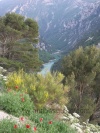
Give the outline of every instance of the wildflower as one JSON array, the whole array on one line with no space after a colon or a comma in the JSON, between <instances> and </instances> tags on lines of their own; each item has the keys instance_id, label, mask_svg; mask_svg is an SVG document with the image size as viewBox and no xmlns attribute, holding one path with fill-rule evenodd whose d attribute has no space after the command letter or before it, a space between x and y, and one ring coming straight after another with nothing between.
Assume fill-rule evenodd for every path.
<instances>
[{"instance_id":1,"label":"wildflower","mask_svg":"<svg viewBox=\"0 0 100 133\"><path fill-rule=\"evenodd\" d=\"M19 127L15 124L14 127L15 129Z\"/></svg>"},{"instance_id":2,"label":"wildflower","mask_svg":"<svg viewBox=\"0 0 100 133\"><path fill-rule=\"evenodd\" d=\"M18 89L18 86L15 86L16 89Z\"/></svg>"},{"instance_id":3,"label":"wildflower","mask_svg":"<svg viewBox=\"0 0 100 133\"><path fill-rule=\"evenodd\" d=\"M52 121L49 121L48 124L52 124Z\"/></svg>"},{"instance_id":4,"label":"wildflower","mask_svg":"<svg viewBox=\"0 0 100 133\"><path fill-rule=\"evenodd\" d=\"M21 98L21 101L24 102L26 100L23 98Z\"/></svg>"},{"instance_id":5,"label":"wildflower","mask_svg":"<svg viewBox=\"0 0 100 133\"><path fill-rule=\"evenodd\" d=\"M40 122L44 121L43 120L43 118L40 118Z\"/></svg>"},{"instance_id":6,"label":"wildflower","mask_svg":"<svg viewBox=\"0 0 100 133\"><path fill-rule=\"evenodd\" d=\"M24 117L20 117L20 121L24 121Z\"/></svg>"},{"instance_id":7,"label":"wildflower","mask_svg":"<svg viewBox=\"0 0 100 133\"><path fill-rule=\"evenodd\" d=\"M28 124L26 124L26 128L30 128L30 125Z\"/></svg>"},{"instance_id":8,"label":"wildflower","mask_svg":"<svg viewBox=\"0 0 100 133\"><path fill-rule=\"evenodd\" d=\"M35 131L38 129L35 127L32 129Z\"/></svg>"}]
</instances>

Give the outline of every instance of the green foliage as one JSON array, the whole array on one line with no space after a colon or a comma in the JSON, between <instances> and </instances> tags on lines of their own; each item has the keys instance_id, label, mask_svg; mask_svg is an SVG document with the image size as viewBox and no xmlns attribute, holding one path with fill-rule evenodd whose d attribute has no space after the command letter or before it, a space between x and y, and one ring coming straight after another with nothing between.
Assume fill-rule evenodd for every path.
<instances>
[{"instance_id":1,"label":"green foliage","mask_svg":"<svg viewBox=\"0 0 100 133\"><path fill-rule=\"evenodd\" d=\"M36 48L34 48L32 44L26 43L15 43L10 52L10 59L13 59L11 60L16 61L22 64L24 66L20 68L22 68L26 71L29 71L27 72L32 71L37 71L39 70L41 65L42 65L42 62L39 60L38 51Z\"/></svg>"},{"instance_id":2,"label":"green foliage","mask_svg":"<svg viewBox=\"0 0 100 133\"><path fill-rule=\"evenodd\" d=\"M65 123L61 121L58 121L54 119L55 115L55 113L47 112L45 109L41 114L39 110L38 112L33 111L32 107L34 108L33 104L30 101L30 100L29 96L23 93L19 92L16 93L16 92L9 89L7 93L2 94L2 96L0 96L0 107L4 107L2 109L7 112L11 114L19 117L20 116L28 116L28 119L24 118L26 117L21 117L19 118L20 122L18 122L13 119L7 120L9 119L5 119L1 121L0 122L0 132L4 133L10 133L14 132L19 133L30 133L34 132L45 133L76 133L70 126ZM27 105L23 106L23 105L25 102L24 100L23 103L20 103L22 97L24 97L25 100L27 100ZM28 129L26 126L27 124L29 127ZM23 108L23 113L22 111ZM36 128L36 132L35 130ZM22 118L24 119L21 119Z\"/></svg>"},{"instance_id":3,"label":"green foliage","mask_svg":"<svg viewBox=\"0 0 100 133\"><path fill-rule=\"evenodd\" d=\"M96 103L94 102L97 97L96 96L97 92L98 93L100 94L100 90L99 92L98 89L94 89L96 88L96 83L97 85L100 81L98 83L96 79L96 78L99 73L100 75L100 49L99 49L94 46L90 46L92 47L87 47L83 49L82 47L81 47L75 51L70 53L69 55L64 57L62 61L61 67L61 71L66 77L64 81L64 84L68 84L70 87L69 96L70 100L69 104L70 112L72 109L72 112L75 111L81 114L85 120L86 119L90 117L88 116L91 115L96 107ZM81 111L82 109L83 111L83 112Z\"/></svg>"},{"instance_id":4,"label":"green foliage","mask_svg":"<svg viewBox=\"0 0 100 133\"><path fill-rule=\"evenodd\" d=\"M5 33L9 35L10 35L10 31L9 34L7 31L7 33L5 32L7 27L8 28L12 31L15 30L15 31L20 33L20 35L21 35L19 39L24 38L26 38L30 40L28 41L34 42L34 38L35 39L35 41L38 36L38 27L37 22L29 18L25 19L24 16L19 15L19 14L12 13L8 13L3 17L1 17L1 21L2 20L0 24L4 26L5 28L4 32L1 31L3 30L0 30L2 36L2 34L6 35L5 34ZM16 35L14 39L13 33L12 35L7 37L10 39L6 41L8 42L6 43L10 42L15 41L19 38L16 38ZM11 38L15 40L10 40ZM1 25L0 27L2 28ZM7 38L3 38L5 39ZM2 37L1 38L3 39Z\"/></svg>"},{"instance_id":5,"label":"green foliage","mask_svg":"<svg viewBox=\"0 0 100 133\"><path fill-rule=\"evenodd\" d=\"M30 128L26 128L26 125L22 125L20 122L19 124L17 123L13 120L3 119L5 120L0 121L0 133L32 133L33 132L32 125L30 125Z\"/></svg>"},{"instance_id":6,"label":"green foliage","mask_svg":"<svg viewBox=\"0 0 100 133\"><path fill-rule=\"evenodd\" d=\"M85 76L84 80L87 80L87 75L85 74L89 73L89 74L94 73L95 75L95 72L99 72L100 62L99 58L100 56L100 50L94 46L92 47L87 47L84 49L81 47L77 50L74 52L73 52L69 55L63 59L62 71L67 77L67 75L71 75L73 71L75 75L76 78L77 76L77 80L81 78L81 80L83 79L84 75L86 75Z\"/></svg>"},{"instance_id":7,"label":"green foliage","mask_svg":"<svg viewBox=\"0 0 100 133\"><path fill-rule=\"evenodd\" d=\"M60 59L54 63L51 69L51 72L60 71L61 69L62 59Z\"/></svg>"},{"instance_id":8,"label":"green foliage","mask_svg":"<svg viewBox=\"0 0 100 133\"><path fill-rule=\"evenodd\" d=\"M0 66L1 66L7 69L7 70L10 69L15 70L16 69L17 70L21 68L24 68L24 65L22 63L15 61L5 58L0 58Z\"/></svg>"},{"instance_id":9,"label":"green foliage","mask_svg":"<svg viewBox=\"0 0 100 133\"><path fill-rule=\"evenodd\" d=\"M70 126L65 124L66 123L60 122L53 122L53 124L52 125L48 124L48 126L46 122L46 124L44 123L41 125L43 126L42 129L40 127L39 132L41 132L48 133L46 132L51 133L76 133L76 131L72 129L71 128Z\"/></svg>"},{"instance_id":10,"label":"green foliage","mask_svg":"<svg viewBox=\"0 0 100 133\"><path fill-rule=\"evenodd\" d=\"M36 113L35 113L30 116L30 119L36 123L37 125L38 132L41 133L41 132L45 133L49 132L47 133L75 133L77 132L73 130L70 126L65 123L61 121L58 121L54 119L55 114L53 113L48 113L50 112L46 113L45 112L39 113L40 112ZM51 122L51 124L48 123Z\"/></svg>"},{"instance_id":11,"label":"green foliage","mask_svg":"<svg viewBox=\"0 0 100 133\"><path fill-rule=\"evenodd\" d=\"M37 22L33 20L28 18L26 20L23 16L13 13L7 13L5 16L0 18L0 43L1 41L0 47L1 53L0 51L1 66L5 67L6 68L11 68L12 66L12 64L15 70L18 70L18 68L22 68L26 71L35 71L39 70L40 67L42 63L40 62L38 53L37 49L33 46L33 44L38 42L38 27ZM4 64L1 62L6 61L6 63ZM22 40L26 41L24 42L24 44Z\"/></svg>"},{"instance_id":12,"label":"green foliage","mask_svg":"<svg viewBox=\"0 0 100 133\"><path fill-rule=\"evenodd\" d=\"M43 108L45 104L50 103L58 103L62 105L63 104L67 102L67 99L65 99L66 95L65 97L66 92L67 94L68 88L66 85L64 88L62 83L61 83L64 77L61 73L56 73L52 75L49 72L45 77L39 74L29 74L22 72L24 71L18 71L20 72L15 72L8 75L8 79L6 84L8 88L10 88L14 90L27 92L31 97L37 108ZM16 90L15 86L19 86L18 87Z\"/></svg>"},{"instance_id":13,"label":"green foliage","mask_svg":"<svg viewBox=\"0 0 100 133\"><path fill-rule=\"evenodd\" d=\"M35 132L42 133L48 133L46 132L51 133L76 133L76 131L74 131L74 130L70 128L70 126L65 124L65 123L52 120L54 121L52 121L51 120L50 114L49 117L46 115L44 115L44 117L45 118L41 117L42 115L39 117L39 115L35 115L37 116L36 119L32 120L35 122L36 122L36 126L35 127L32 123L30 124L31 123L26 124L21 122L22 123L16 123L14 120L10 119L11 120L5 119L0 122L0 133L31 133ZM43 122L42 120L40 123L39 119L40 121L40 118L43 118ZM29 128L26 128L26 125L29 125ZM37 124L36 120L38 120L39 122ZM50 120L52 123L50 124L49 125ZM35 128L36 130L33 129Z\"/></svg>"},{"instance_id":14,"label":"green foliage","mask_svg":"<svg viewBox=\"0 0 100 133\"><path fill-rule=\"evenodd\" d=\"M55 58L51 55L49 55L51 54L43 50L40 50L39 53L40 60L41 60L45 63L46 63L50 60Z\"/></svg>"},{"instance_id":15,"label":"green foliage","mask_svg":"<svg viewBox=\"0 0 100 133\"><path fill-rule=\"evenodd\" d=\"M7 91L9 92L7 93L3 93L0 97L0 108L5 111L9 113L10 114L17 116L24 116L22 115L26 116L29 116L33 111L34 107L33 103L30 98L29 95L21 92L17 92L13 91L9 88Z\"/></svg>"},{"instance_id":16,"label":"green foliage","mask_svg":"<svg viewBox=\"0 0 100 133\"><path fill-rule=\"evenodd\" d=\"M39 41L37 41L38 33L38 27L37 22L29 18L28 17L25 21L26 26L27 24L27 29L25 35L25 37L30 38L31 38L32 41L36 43ZM34 35L34 39L33 37Z\"/></svg>"},{"instance_id":17,"label":"green foliage","mask_svg":"<svg viewBox=\"0 0 100 133\"><path fill-rule=\"evenodd\" d=\"M4 22L6 26L9 26L13 29L15 29L19 31L23 29L24 29L24 23L23 23L25 18L23 18L25 17L18 14L12 13L7 13L4 17Z\"/></svg>"}]
</instances>

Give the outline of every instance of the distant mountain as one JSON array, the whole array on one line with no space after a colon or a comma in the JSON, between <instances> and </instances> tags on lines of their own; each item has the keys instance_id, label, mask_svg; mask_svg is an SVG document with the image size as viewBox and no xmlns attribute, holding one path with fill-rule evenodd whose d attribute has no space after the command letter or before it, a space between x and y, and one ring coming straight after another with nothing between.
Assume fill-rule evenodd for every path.
<instances>
[{"instance_id":1,"label":"distant mountain","mask_svg":"<svg viewBox=\"0 0 100 133\"><path fill-rule=\"evenodd\" d=\"M71 49L75 47L76 47L77 42L79 45L79 41L84 38L84 36L90 37L91 33L98 31L96 30L99 30L100 20L100 1L98 0L1 0L0 3L0 15L3 15L8 12L15 12L23 15L26 17L30 17L35 19L38 21L40 30L40 36L42 41L43 39L46 43L46 46L43 46L47 49L51 51L61 50L64 51Z\"/></svg>"}]
</instances>

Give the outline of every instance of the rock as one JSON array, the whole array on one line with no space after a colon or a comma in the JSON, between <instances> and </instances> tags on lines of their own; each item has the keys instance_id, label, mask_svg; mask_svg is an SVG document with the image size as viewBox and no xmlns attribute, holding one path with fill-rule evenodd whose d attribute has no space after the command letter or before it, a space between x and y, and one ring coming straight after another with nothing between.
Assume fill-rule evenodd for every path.
<instances>
[{"instance_id":1,"label":"rock","mask_svg":"<svg viewBox=\"0 0 100 133\"><path fill-rule=\"evenodd\" d=\"M90 128L90 131L93 132L98 132L98 129L95 125L91 124L86 125L89 126L86 128Z\"/></svg>"},{"instance_id":2,"label":"rock","mask_svg":"<svg viewBox=\"0 0 100 133\"><path fill-rule=\"evenodd\" d=\"M68 117L62 116L61 119L64 120L70 120Z\"/></svg>"},{"instance_id":3,"label":"rock","mask_svg":"<svg viewBox=\"0 0 100 133\"><path fill-rule=\"evenodd\" d=\"M68 118L69 118L71 123L73 122L75 118L70 114L69 113Z\"/></svg>"},{"instance_id":4,"label":"rock","mask_svg":"<svg viewBox=\"0 0 100 133\"><path fill-rule=\"evenodd\" d=\"M85 131L86 133L90 133L90 131L91 133L90 128L86 128Z\"/></svg>"},{"instance_id":5,"label":"rock","mask_svg":"<svg viewBox=\"0 0 100 133\"><path fill-rule=\"evenodd\" d=\"M65 105L64 106L64 113L68 113L69 111Z\"/></svg>"},{"instance_id":6,"label":"rock","mask_svg":"<svg viewBox=\"0 0 100 133\"><path fill-rule=\"evenodd\" d=\"M86 121L87 125L89 123L89 119L87 119Z\"/></svg>"},{"instance_id":7,"label":"rock","mask_svg":"<svg viewBox=\"0 0 100 133\"><path fill-rule=\"evenodd\" d=\"M80 118L80 115L76 113L73 113L73 114L76 118Z\"/></svg>"},{"instance_id":8,"label":"rock","mask_svg":"<svg viewBox=\"0 0 100 133\"><path fill-rule=\"evenodd\" d=\"M0 77L3 77L2 73L1 75L0 73Z\"/></svg>"},{"instance_id":9,"label":"rock","mask_svg":"<svg viewBox=\"0 0 100 133\"><path fill-rule=\"evenodd\" d=\"M82 129L78 127L76 127L76 129L78 132L79 133L83 133Z\"/></svg>"},{"instance_id":10,"label":"rock","mask_svg":"<svg viewBox=\"0 0 100 133\"><path fill-rule=\"evenodd\" d=\"M83 126L78 123L74 123L74 125L78 127L83 128Z\"/></svg>"},{"instance_id":11,"label":"rock","mask_svg":"<svg viewBox=\"0 0 100 133\"><path fill-rule=\"evenodd\" d=\"M66 106L63 106L63 112L61 112L55 115L57 115L57 120L61 120L67 124L71 124L71 127L75 129L77 132L78 133L100 133L100 126L91 124L90 125L89 120L88 118L86 122L83 122L83 124L80 124L80 119L79 121L80 115L74 112L73 115L69 113L69 112ZM61 110L57 104L53 104L53 106L51 106L49 104L49 110L50 108L51 107L51 109L54 109L55 106L57 110L57 107L59 112L59 108Z\"/></svg>"},{"instance_id":12,"label":"rock","mask_svg":"<svg viewBox=\"0 0 100 133\"><path fill-rule=\"evenodd\" d=\"M0 70L3 70L3 67L0 66Z\"/></svg>"},{"instance_id":13,"label":"rock","mask_svg":"<svg viewBox=\"0 0 100 133\"><path fill-rule=\"evenodd\" d=\"M8 71L4 69L3 70L4 73Z\"/></svg>"},{"instance_id":14,"label":"rock","mask_svg":"<svg viewBox=\"0 0 100 133\"><path fill-rule=\"evenodd\" d=\"M57 113L63 112L62 106L58 105L60 104L54 103L52 104L48 104L44 107L46 107L46 109L48 109Z\"/></svg>"},{"instance_id":15,"label":"rock","mask_svg":"<svg viewBox=\"0 0 100 133\"><path fill-rule=\"evenodd\" d=\"M69 119L74 119L74 118L70 113L68 116Z\"/></svg>"},{"instance_id":16,"label":"rock","mask_svg":"<svg viewBox=\"0 0 100 133\"><path fill-rule=\"evenodd\" d=\"M6 81L7 81L7 76L3 76L3 80Z\"/></svg>"},{"instance_id":17,"label":"rock","mask_svg":"<svg viewBox=\"0 0 100 133\"><path fill-rule=\"evenodd\" d=\"M83 122L83 125L87 125L87 123Z\"/></svg>"},{"instance_id":18,"label":"rock","mask_svg":"<svg viewBox=\"0 0 100 133\"><path fill-rule=\"evenodd\" d=\"M71 125L72 128L77 130L77 133L83 133L82 129L79 127L78 127L74 124Z\"/></svg>"}]
</instances>

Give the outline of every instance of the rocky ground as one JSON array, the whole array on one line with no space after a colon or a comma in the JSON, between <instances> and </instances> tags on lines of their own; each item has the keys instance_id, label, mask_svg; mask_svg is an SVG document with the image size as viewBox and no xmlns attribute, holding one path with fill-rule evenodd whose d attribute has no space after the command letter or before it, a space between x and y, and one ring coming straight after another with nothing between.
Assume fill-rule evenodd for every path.
<instances>
[{"instance_id":1,"label":"rocky ground","mask_svg":"<svg viewBox=\"0 0 100 133\"><path fill-rule=\"evenodd\" d=\"M64 106L64 113L63 117L61 117L62 120L71 125L71 127L75 129L76 131L77 129L77 133L100 133L100 126L96 125L95 125L88 123L88 119L87 122L82 122L84 123L80 124L80 119L79 121L80 116L76 113L73 113L73 115L70 114L66 106Z\"/></svg>"}]
</instances>

